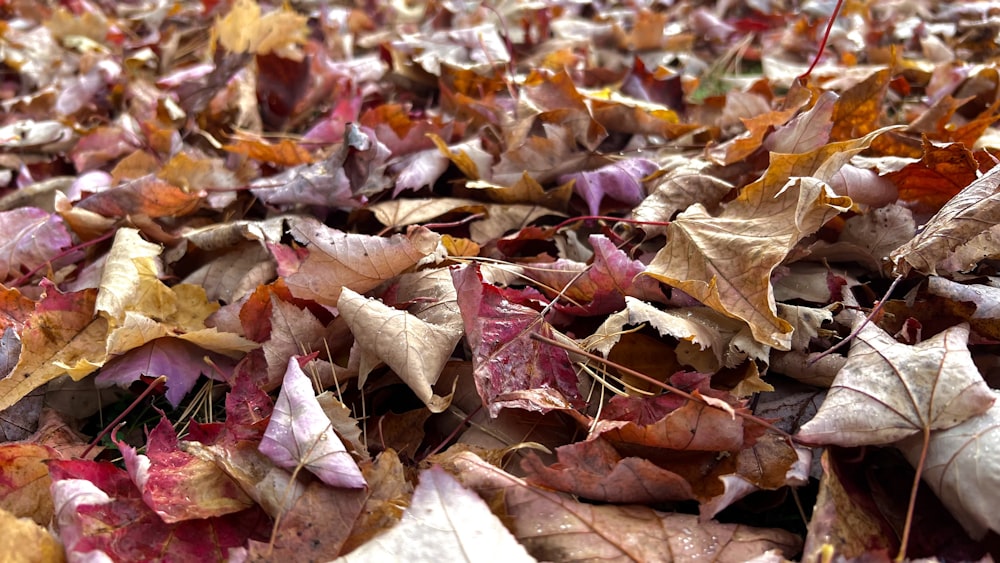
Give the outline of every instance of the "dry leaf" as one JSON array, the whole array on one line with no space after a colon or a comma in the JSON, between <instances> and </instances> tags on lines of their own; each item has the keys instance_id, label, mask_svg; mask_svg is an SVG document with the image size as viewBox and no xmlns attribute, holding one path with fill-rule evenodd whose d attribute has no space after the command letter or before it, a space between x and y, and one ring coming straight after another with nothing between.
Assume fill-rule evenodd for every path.
<instances>
[{"instance_id":1,"label":"dry leaf","mask_svg":"<svg viewBox=\"0 0 1000 563\"><path fill-rule=\"evenodd\" d=\"M416 563L435 563L441 561L478 561L487 558L505 561L520 562L535 561L516 540L497 517L492 514L486 503L473 492L466 489L441 468L435 466L423 472L410 504L398 524L348 555L336 560L340 562L373 562L404 559Z\"/></svg>"},{"instance_id":2,"label":"dry leaf","mask_svg":"<svg viewBox=\"0 0 1000 563\"><path fill-rule=\"evenodd\" d=\"M443 397L435 395L432 388L462 335L461 330L430 324L407 312L394 309L376 300L364 297L345 287L338 303L338 308L355 337L358 344L367 352L389 365L426 405L433 413L442 412L450 403L451 396Z\"/></svg>"},{"instance_id":3,"label":"dry leaf","mask_svg":"<svg viewBox=\"0 0 1000 563\"><path fill-rule=\"evenodd\" d=\"M849 446L872 444L888 444L921 432L925 429L940 430L950 428L986 411L995 399L979 373L967 348L969 329L968 324L954 326L913 347L899 343L876 326L867 323L853 342L847 362L840 371L817 415L800 429L797 437L808 442Z\"/></svg>"}]
</instances>

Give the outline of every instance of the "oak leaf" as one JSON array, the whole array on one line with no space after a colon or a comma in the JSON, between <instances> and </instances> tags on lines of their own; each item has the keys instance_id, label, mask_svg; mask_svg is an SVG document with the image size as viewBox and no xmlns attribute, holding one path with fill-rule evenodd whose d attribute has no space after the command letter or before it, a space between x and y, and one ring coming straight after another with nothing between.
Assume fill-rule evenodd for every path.
<instances>
[{"instance_id":1,"label":"oak leaf","mask_svg":"<svg viewBox=\"0 0 1000 563\"><path fill-rule=\"evenodd\" d=\"M867 323L854 340L846 363L838 374L817 415L800 429L798 437L808 442L847 446L888 444L929 429L938 430L950 428L985 411L993 404L994 398L968 352L969 325L963 323L950 328L914 346L899 343L878 327Z\"/></svg>"}]
</instances>

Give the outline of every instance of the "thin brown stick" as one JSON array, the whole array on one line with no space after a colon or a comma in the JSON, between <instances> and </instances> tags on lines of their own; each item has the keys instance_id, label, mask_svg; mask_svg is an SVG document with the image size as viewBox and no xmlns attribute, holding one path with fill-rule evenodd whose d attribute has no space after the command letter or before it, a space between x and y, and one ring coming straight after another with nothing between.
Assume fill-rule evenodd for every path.
<instances>
[{"instance_id":1,"label":"thin brown stick","mask_svg":"<svg viewBox=\"0 0 1000 563\"><path fill-rule=\"evenodd\" d=\"M863 322L846 337L842 340L816 356L812 357L808 360L807 365L811 366L823 358L842 347L855 338L860 332L881 310L891 294L902 279L902 275L897 275L881 300L880 300L866 317Z\"/></svg>"},{"instance_id":2,"label":"thin brown stick","mask_svg":"<svg viewBox=\"0 0 1000 563\"><path fill-rule=\"evenodd\" d=\"M87 454L91 451L98 442L113 429L143 400L156 388L167 380L166 375L161 375L151 382L147 388L115 419L99 433L82 453L80 457L86 459Z\"/></svg>"},{"instance_id":3,"label":"thin brown stick","mask_svg":"<svg viewBox=\"0 0 1000 563\"><path fill-rule=\"evenodd\" d=\"M899 551L895 559L896 563L901 563L905 558L909 536L911 531L916 499L923 470L925 463L930 440L930 425L923 427L923 443L919 460L915 468L916 472L913 483L903 530Z\"/></svg>"}]
</instances>

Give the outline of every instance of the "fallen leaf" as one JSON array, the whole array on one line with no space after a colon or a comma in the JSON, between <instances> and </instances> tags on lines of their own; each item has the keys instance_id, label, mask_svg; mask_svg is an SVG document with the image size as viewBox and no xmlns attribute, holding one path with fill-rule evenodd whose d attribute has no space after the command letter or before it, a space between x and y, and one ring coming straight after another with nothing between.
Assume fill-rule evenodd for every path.
<instances>
[{"instance_id":1,"label":"fallen leaf","mask_svg":"<svg viewBox=\"0 0 1000 563\"><path fill-rule=\"evenodd\" d=\"M0 233L3 237L0 247L0 281L6 281L13 277L17 277L45 264L58 257L64 249L72 246L72 239L61 218L37 208L26 207L9 211L0 212ZM54 263L50 268L55 269Z\"/></svg>"},{"instance_id":2,"label":"fallen leaf","mask_svg":"<svg viewBox=\"0 0 1000 563\"><path fill-rule=\"evenodd\" d=\"M957 425L932 432L924 464L923 479L973 538L979 540L990 530L997 531L1000 527L1000 516L995 509L996 493L999 489L998 473L992 469L998 461L997 456L1000 425L1000 401L996 401L988 410ZM923 448L923 437L912 437L901 441L898 445L912 465L916 464Z\"/></svg>"},{"instance_id":3,"label":"fallen leaf","mask_svg":"<svg viewBox=\"0 0 1000 563\"><path fill-rule=\"evenodd\" d=\"M410 505L396 525L348 555L336 560L344 563L404 558L408 561L432 563L443 560L454 561L473 561L479 559L478 553L507 561L535 561L516 540L480 497L465 488L451 476L439 467L435 466L422 472Z\"/></svg>"},{"instance_id":4,"label":"fallen leaf","mask_svg":"<svg viewBox=\"0 0 1000 563\"><path fill-rule=\"evenodd\" d=\"M388 238L344 233L333 230L312 219L296 219L291 226L292 233L301 243L308 243L309 254L295 273L285 276L286 283L296 297L311 299L323 304L336 305L342 287L348 287L354 291L363 293L425 260L433 259L438 251L441 236L421 227L411 230L407 236L398 235Z\"/></svg>"},{"instance_id":5,"label":"fallen leaf","mask_svg":"<svg viewBox=\"0 0 1000 563\"><path fill-rule=\"evenodd\" d=\"M569 363L569 358L565 351L531 339L531 332L552 338L553 330L534 309L507 299L499 289L484 282L477 266L469 266L459 269L452 269L452 274L465 327L466 338L473 351L474 376L479 393L491 416L495 417L502 408L519 408L544 412L554 409L565 409L581 402L576 376Z\"/></svg>"},{"instance_id":6,"label":"fallen leaf","mask_svg":"<svg viewBox=\"0 0 1000 563\"><path fill-rule=\"evenodd\" d=\"M773 271L799 240L817 230L831 217L849 208L851 200L833 195L826 181L852 156L867 147L881 130L860 139L826 145L818 150L796 155L773 154L771 165L762 177L742 190L738 198L728 204L718 216L711 216L701 204L695 204L679 215L667 229L668 241L643 273L680 289L721 313L747 322L758 341L781 350L790 349L792 327L776 315L770 278Z\"/></svg>"},{"instance_id":7,"label":"fallen leaf","mask_svg":"<svg viewBox=\"0 0 1000 563\"><path fill-rule=\"evenodd\" d=\"M876 326L867 323L852 343L847 362L838 374L817 415L799 430L798 438L807 442L847 446L888 444L921 432L926 429L939 430L950 428L986 411L993 403L994 397L980 375L967 348L969 325L961 324L948 329L914 346L899 343Z\"/></svg>"},{"instance_id":8,"label":"fallen leaf","mask_svg":"<svg viewBox=\"0 0 1000 563\"><path fill-rule=\"evenodd\" d=\"M459 453L446 466L455 471L460 482L479 493L488 502L498 501L504 509L514 535L533 557L544 560L624 559L638 561L693 561L707 558L722 562L744 562L771 549L778 549L787 555L797 552L802 540L789 532L713 522L699 523L695 515L659 512L645 507L583 504L563 495L536 488L469 453Z\"/></svg>"},{"instance_id":9,"label":"fallen leaf","mask_svg":"<svg viewBox=\"0 0 1000 563\"><path fill-rule=\"evenodd\" d=\"M102 317L95 317L96 290L62 293L47 281L43 281L44 295L32 315L28 319L21 334L21 353L17 364L8 376L0 381L0 410L8 408L38 387L67 372L66 366L75 366L79 364L86 366L77 372L79 378L94 370L106 360L106 354L104 350L109 323Z\"/></svg>"},{"instance_id":10,"label":"fallen leaf","mask_svg":"<svg viewBox=\"0 0 1000 563\"><path fill-rule=\"evenodd\" d=\"M359 345L367 353L386 363L413 390L416 395L434 413L445 411L450 401L450 395L442 397L434 393L433 387L463 333L450 327L430 324L407 312L394 309L376 300L359 295L348 288L343 288L338 304L338 308Z\"/></svg>"},{"instance_id":11,"label":"fallen leaf","mask_svg":"<svg viewBox=\"0 0 1000 563\"><path fill-rule=\"evenodd\" d=\"M138 454L136 449L120 441L116 442L124 458L125 465L134 484L141 493L143 502L168 524L189 520L223 516L250 508L253 504L249 497L226 475L213 463L198 458L178 449L177 437L168 419L163 418L148 436L146 454Z\"/></svg>"},{"instance_id":12,"label":"fallen leaf","mask_svg":"<svg viewBox=\"0 0 1000 563\"><path fill-rule=\"evenodd\" d=\"M66 560L64 548L60 542L51 532L41 525L29 519L18 517L5 510L0 509L0 525L4 530L3 538L0 542L0 548L8 559L26 563L60 563Z\"/></svg>"},{"instance_id":13,"label":"fallen leaf","mask_svg":"<svg viewBox=\"0 0 1000 563\"><path fill-rule=\"evenodd\" d=\"M192 520L170 525L163 522L160 517L143 503L140 494L124 471L111 464L86 461L54 461L49 464L53 479L52 487L58 533L69 558L88 556L124 560L152 560L162 557L166 550L179 559L202 560L226 557L231 550L241 548L249 538L259 537L270 530L265 516L257 509L205 520Z\"/></svg>"},{"instance_id":14,"label":"fallen leaf","mask_svg":"<svg viewBox=\"0 0 1000 563\"><path fill-rule=\"evenodd\" d=\"M281 467L291 470L302 467L310 471L324 482L334 487L361 488L366 486L365 480L353 459L331 428L331 424L316 399L311 382L299 366L296 358L290 358L282 388L266 431L260 445L260 451Z\"/></svg>"},{"instance_id":15,"label":"fallen leaf","mask_svg":"<svg viewBox=\"0 0 1000 563\"><path fill-rule=\"evenodd\" d=\"M693 499L694 495L690 485L684 478L640 457L623 458L604 438L598 438L557 448L558 463L546 467L536 455L530 453L521 465L527 473L526 479L529 483L565 492L579 497L602 502L625 504L650 504Z\"/></svg>"},{"instance_id":16,"label":"fallen leaf","mask_svg":"<svg viewBox=\"0 0 1000 563\"><path fill-rule=\"evenodd\" d=\"M904 275L913 270L930 275L937 274L937 265L962 244L968 242L1000 221L1000 193L1000 166L996 166L967 186L951 199L932 217L915 237L892 252L891 257L897 272Z\"/></svg>"}]
</instances>

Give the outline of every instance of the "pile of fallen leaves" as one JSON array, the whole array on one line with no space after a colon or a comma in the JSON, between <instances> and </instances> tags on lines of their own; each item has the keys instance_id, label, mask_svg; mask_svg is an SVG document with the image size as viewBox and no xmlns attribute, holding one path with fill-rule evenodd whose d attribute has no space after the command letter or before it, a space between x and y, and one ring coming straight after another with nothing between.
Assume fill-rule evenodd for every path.
<instances>
[{"instance_id":1,"label":"pile of fallen leaves","mask_svg":"<svg viewBox=\"0 0 1000 563\"><path fill-rule=\"evenodd\" d=\"M917 557L979 559L1000 546L1000 408L990 387L1000 386L1000 159L1000 19L990 3L892 2L828 2L670 2L463 0L255 3L251 0L4 0L0 2L0 365L0 516L8 560L410 560L752 560Z\"/></svg>"}]
</instances>

